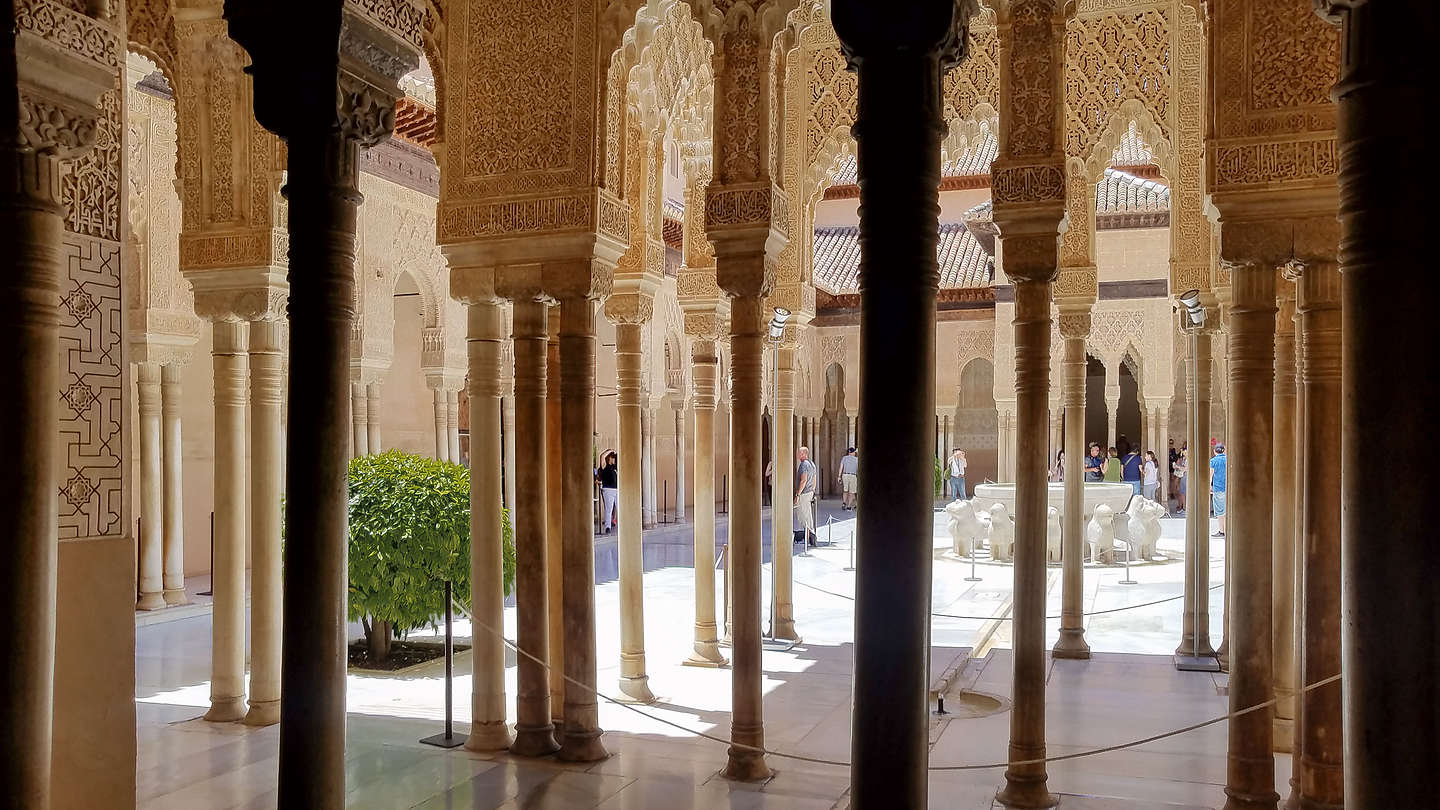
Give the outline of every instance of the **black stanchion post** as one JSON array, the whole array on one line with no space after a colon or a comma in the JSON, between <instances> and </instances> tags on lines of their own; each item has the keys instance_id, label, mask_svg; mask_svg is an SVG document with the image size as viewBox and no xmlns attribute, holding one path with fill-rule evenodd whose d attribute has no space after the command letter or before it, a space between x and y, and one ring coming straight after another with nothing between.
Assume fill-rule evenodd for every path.
<instances>
[{"instance_id":1,"label":"black stanchion post","mask_svg":"<svg viewBox=\"0 0 1440 810\"><path fill-rule=\"evenodd\" d=\"M420 743L448 749L458 747L464 744L468 735L453 733L453 635L452 631L453 615L452 583L448 579L445 583L445 630L443 651L445 668L445 728L443 733L420 739Z\"/></svg>"}]
</instances>

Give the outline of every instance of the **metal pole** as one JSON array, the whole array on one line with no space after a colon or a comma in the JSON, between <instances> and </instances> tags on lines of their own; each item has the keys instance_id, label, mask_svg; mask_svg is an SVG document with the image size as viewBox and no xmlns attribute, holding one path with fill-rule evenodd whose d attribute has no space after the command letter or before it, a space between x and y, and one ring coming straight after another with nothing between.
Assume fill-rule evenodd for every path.
<instances>
[{"instance_id":1,"label":"metal pole","mask_svg":"<svg viewBox=\"0 0 1440 810\"><path fill-rule=\"evenodd\" d=\"M445 671L445 729L443 733L420 739L420 743L448 749L463 745L468 735L453 733L453 607L452 584L448 579L445 583L445 629L443 650Z\"/></svg>"},{"instance_id":2,"label":"metal pole","mask_svg":"<svg viewBox=\"0 0 1440 810\"><path fill-rule=\"evenodd\" d=\"M977 582L983 579L976 575L976 555L977 549L975 540L972 538L970 556L971 569L970 576L964 578L964 581L971 582Z\"/></svg>"}]
</instances>

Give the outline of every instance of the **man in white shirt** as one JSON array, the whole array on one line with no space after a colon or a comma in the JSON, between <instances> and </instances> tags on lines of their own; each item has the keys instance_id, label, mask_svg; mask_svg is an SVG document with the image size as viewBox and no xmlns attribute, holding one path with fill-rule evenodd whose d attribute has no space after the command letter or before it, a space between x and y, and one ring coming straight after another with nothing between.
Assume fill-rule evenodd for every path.
<instances>
[{"instance_id":1,"label":"man in white shirt","mask_svg":"<svg viewBox=\"0 0 1440 810\"><path fill-rule=\"evenodd\" d=\"M808 459L808 448L801 446L797 452L798 464L796 472L794 507L800 522L804 529L804 538L808 541L814 535L815 523L812 505L815 492L816 476L816 466Z\"/></svg>"},{"instance_id":2,"label":"man in white shirt","mask_svg":"<svg viewBox=\"0 0 1440 810\"><path fill-rule=\"evenodd\" d=\"M952 498L958 500L965 499L967 490L965 480L965 472L967 464L964 451L958 448L954 448L948 463L948 474L951 493Z\"/></svg>"},{"instance_id":3,"label":"man in white shirt","mask_svg":"<svg viewBox=\"0 0 1440 810\"><path fill-rule=\"evenodd\" d=\"M854 508L855 500L858 490L858 456L855 447L850 447L841 461L838 472L838 479L842 487L842 509L848 510Z\"/></svg>"}]
</instances>

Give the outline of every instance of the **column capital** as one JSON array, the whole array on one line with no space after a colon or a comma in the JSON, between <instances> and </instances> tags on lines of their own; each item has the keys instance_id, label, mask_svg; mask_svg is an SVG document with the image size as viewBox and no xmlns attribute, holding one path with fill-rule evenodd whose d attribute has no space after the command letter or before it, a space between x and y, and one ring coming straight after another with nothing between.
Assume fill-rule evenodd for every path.
<instances>
[{"instance_id":1,"label":"column capital","mask_svg":"<svg viewBox=\"0 0 1440 810\"><path fill-rule=\"evenodd\" d=\"M1295 282L1297 312L1302 315L1308 312L1323 310L1338 310L1341 305L1341 279L1338 262L1327 259L1303 261L1297 259L1287 263L1281 270L1284 277Z\"/></svg>"},{"instance_id":2,"label":"column capital","mask_svg":"<svg viewBox=\"0 0 1440 810\"><path fill-rule=\"evenodd\" d=\"M253 322L285 319L290 287L286 275L286 267L276 265L266 266L195 270L185 272L185 278L193 287L196 315L207 321L248 321Z\"/></svg>"},{"instance_id":3,"label":"column capital","mask_svg":"<svg viewBox=\"0 0 1440 810\"><path fill-rule=\"evenodd\" d=\"M651 295L640 292L627 292L623 293L613 293L605 299L605 314L608 319L617 324L643 324L649 322L653 317L654 300Z\"/></svg>"},{"instance_id":4,"label":"column capital","mask_svg":"<svg viewBox=\"0 0 1440 810\"><path fill-rule=\"evenodd\" d=\"M1087 307L1083 309L1071 308L1062 306L1059 311L1058 322L1060 336L1064 339L1078 339L1083 340L1089 337L1092 329L1092 311Z\"/></svg>"}]
</instances>

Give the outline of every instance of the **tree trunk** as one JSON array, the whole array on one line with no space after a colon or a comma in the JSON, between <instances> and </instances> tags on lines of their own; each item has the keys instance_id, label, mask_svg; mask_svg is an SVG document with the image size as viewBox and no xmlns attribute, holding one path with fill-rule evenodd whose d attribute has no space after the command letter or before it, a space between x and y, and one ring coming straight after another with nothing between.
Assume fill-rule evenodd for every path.
<instances>
[{"instance_id":1,"label":"tree trunk","mask_svg":"<svg viewBox=\"0 0 1440 810\"><path fill-rule=\"evenodd\" d=\"M365 623L365 633L369 660L373 664L385 661L390 655L392 632L391 622L385 621L371 620Z\"/></svg>"}]
</instances>

